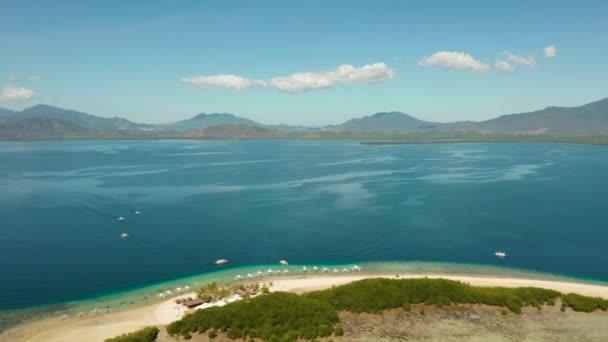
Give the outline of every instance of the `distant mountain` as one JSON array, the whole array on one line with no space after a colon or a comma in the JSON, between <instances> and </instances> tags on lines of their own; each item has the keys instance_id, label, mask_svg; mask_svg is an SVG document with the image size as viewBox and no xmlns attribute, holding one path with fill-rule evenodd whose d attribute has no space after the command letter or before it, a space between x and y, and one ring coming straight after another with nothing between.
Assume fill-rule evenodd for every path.
<instances>
[{"instance_id":1,"label":"distant mountain","mask_svg":"<svg viewBox=\"0 0 608 342\"><path fill-rule=\"evenodd\" d=\"M64 109L46 105L37 105L19 112L16 112L12 115L8 116L8 119L13 120L32 118L40 118L57 119L73 123L94 130L148 130L154 127L153 125L137 124L123 118L114 117L112 118L105 118L71 110Z\"/></svg>"},{"instance_id":2,"label":"distant mountain","mask_svg":"<svg viewBox=\"0 0 608 342\"><path fill-rule=\"evenodd\" d=\"M93 132L91 129L69 121L59 119L47 118L24 118L26 119L11 120L0 122L0 138L3 139L61 139L73 136L85 136Z\"/></svg>"},{"instance_id":3,"label":"distant mountain","mask_svg":"<svg viewBox=\"0 0 608 342\"><path fill-rule=\"evenodd\" d=\"M202 113L195 116L190 119L178 121L170 124L163 125L165 128L180 131L184 131L195 130L206 127L213 126L236 125L245 125L257 127L261 127L263 125L252 120L225 113L216 113L208 114Z\"/></svg>"},{"instance_id":4,"label":"distant mountain","mask_svg":"<svg viewBox=\"0 0 608 342\"><path fill-rule=\"evenodd\" d=\"M15 112L11 110L0 108L0 121L1 121L15 114Z\"/></svg>"},{"instance_id":5,"label":"distant mountain","mask_svg":"<svg viewBox=\"0 0 608 342\"><path fill-rule=\"evenodd\" d=\"M265 125L252 120L225 113L199 114L190 119L158 125L135 123L120 117L106 118L45 105L38 105L19 112L0 109L1 139L38 135L49 136L77 135L81 137L125 138L183 137L216 138L317 138L326 137L334 139L345 138L401 137L409 136L418 139L464 138L494 135L526 135L563 137L608 136L608 98L578 107L550 107L534 112L504 115L497 118L481 122L470 121L449 123L439 123L420 120L410 115L399 112L382 112L368 116L349 120L342 124L317 128L283 125Z\"/></svg>"},{"instance_id":6,"label":"distant mountain","mask_svg":"<svg viewBox=\"0 0 608 342\"><path fill-rule=\"evenodd\" d=\"M328 126L323 128L324 131L357 132L380 132L384 133L404 131L424 130L441 128L443 124L431 122L423 121L406 114L399 112L383 112L361 118L352 119L340 125L334 126Z\"/></svg>"},{"instance_id":7,"label":"distant mountain","mask_svg":"<svg viewBox=\"0 0 608 342\"><path fill-rule=\"evenodd\" d=\"M577 107L548 107L542 110L526 113L504 115L494 119L471 125L470 128L478 130L506 133L549 134L558 135L565 135L569 136L586 135L608 134L608 98Z\"/></svg>"}]
</instances>

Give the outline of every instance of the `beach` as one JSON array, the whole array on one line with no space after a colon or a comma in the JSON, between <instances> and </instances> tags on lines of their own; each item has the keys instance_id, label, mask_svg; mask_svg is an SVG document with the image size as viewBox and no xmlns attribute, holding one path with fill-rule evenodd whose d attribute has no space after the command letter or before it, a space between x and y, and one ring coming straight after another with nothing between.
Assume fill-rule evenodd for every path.
<instances>
[{"instance_id":1,"label":"beach","mask_svg":"<svg viewBox=\"0 0 608 342\"><path fill-rule=\"evenodd\" d=\"M162 326L182 317L187 311L183 306L175 303L175 299L193 297L196 293L187 293L156 303L137 308L84 317L71 317L63 320L59 317L42 319L25 323L3 332L0 336L0 341L101 341L105 339L153 325L161 327L161 338L164 332ZM329 275L315 274L293 276L269 277L257 280L260 283L272 284L269 291L282 291L298 293L324 289L349 283L355 281L370 278L419 278L423 277L448 279L464 282L476 286L524 287L529 286L551 289L567 293L571 292L591 296L608 298L608 286L580 283L507 277L468 275L408 273L398 274L363 274ZM212 305L225 305L223 301ZM233 297L229 301L237 299Z\"/></svg>"}]
</instances>

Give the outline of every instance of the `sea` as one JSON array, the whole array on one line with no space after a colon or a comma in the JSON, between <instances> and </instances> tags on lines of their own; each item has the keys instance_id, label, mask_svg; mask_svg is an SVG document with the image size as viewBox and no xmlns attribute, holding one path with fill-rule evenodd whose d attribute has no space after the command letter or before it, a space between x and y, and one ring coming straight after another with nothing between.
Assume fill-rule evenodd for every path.
<instances>
[{"instance_id":1,"label":"sea","mask_svg":"<svg viewBox=\"0 0 608 342\"><path fill-rule=\"evenodd\" d=\"M358 141L332 140L138 140L134 141L45 141L0 143L0 329L37 315L56 315L100 308L119 310L160 300L158 294L186 286L194 288L211 281L228 282L238 275L287 269L292 274L299 274L303 266L343 270L359 264L365 272L413 272L511 275L605 283L608 279L608 147L546 143L363 145ZM229 263L219 267L213 261L227 258ZM496 251L507 252L507 259L493 256ZM280 265L278 260L288 260L288 268Z\"/></svg>"}]
</instances>

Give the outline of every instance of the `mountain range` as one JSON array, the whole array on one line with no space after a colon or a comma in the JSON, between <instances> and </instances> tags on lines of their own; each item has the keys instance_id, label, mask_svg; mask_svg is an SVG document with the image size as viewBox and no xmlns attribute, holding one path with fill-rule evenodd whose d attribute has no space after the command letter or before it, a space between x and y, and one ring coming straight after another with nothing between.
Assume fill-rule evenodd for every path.
<instances>
[{"instance_id":1,"label":"mountain range","mask_svg":"<svg viewBox=\"0 0 608 342\"><path fill-rule=\"evenodd\" d=\"M478 122L469 121L446 123L424 121L407 114L399 112L382 112L359 118L349 120L341 124L321 127L305 127L285 125L267 125L245 118L226 113L199 114L189 119L165 124L154 124L136 123L120 117L107 118L46 105L37 105L22 111L14 111L0 108L0 139L8 140L31 139L142 138L180 138L184 137L211 138L318 138L329 137L362 138L411 136L422 137L443 137L474 135L499 135L572 137L608 135L608 98L577 107L549 107L534 112L503 115L490 120Z\"/></svg>"}]
</instances>

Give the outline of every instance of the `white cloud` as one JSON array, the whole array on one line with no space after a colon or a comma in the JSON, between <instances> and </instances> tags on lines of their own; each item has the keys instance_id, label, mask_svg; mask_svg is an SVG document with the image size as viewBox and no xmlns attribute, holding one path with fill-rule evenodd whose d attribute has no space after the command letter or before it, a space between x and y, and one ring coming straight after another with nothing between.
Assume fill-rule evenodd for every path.
<instances>
[{"instance_id":1,"label":"white cloud","mask_svg":"<svg viewBox=\"0 0 608 342\"><path fill-rule=\"evenodd\" d=\"M31 75L26 78L29 81L39 81L45 79L40 75Z\"/></svg>"},{"instance_id":2,"label":"white cloud","mask_svg":"<svg viewBox=\"0 0 608 342\"><path fill-rule=\"evenodd\" d=\"M220 86L236 90L240 90L255 87L273 87L280 91L290 93L296 93L319 89L324 89L332 87L337 84L378 83L391 79L395 76L395 71L384 63L376 63L357 67L350 65L342 65L332 70L321 72L300 72L287 76L270 78L270 80L254 80L247 78L234 75L225 75L203 76L188 78L182 78L179 82L191 84L203 87L212 86Z\"/></svg>"},{"instance_id":3,"label":"white cloud","mask_svg":"<svg viewBox=\"0 0 608 342\"><path fill-rule=\"evenodd\" d=\"M8 81L12 81L10 82L17 80L17 75L15 73L11 73L9 75L8 73L6 80Z\"/></svg>"},{"instance_id":4,"label":"white cloud","mask_svg":"<svg viewBox=\"0 0 608 342\"><path fill-rule=\"evenodd\" d=\"M281 91L285 92L294 93L317 89L329 88L333 86L337 83L346 84L367 83L367 84L383 82L394 78L396 72L384 63L375 63L357 67L345 64L326 72L317 72L297 73L284 77L277 77L270 80L271 85Z\"/></svg>"},{"instance_id":5,"label":"white cloud","mask_svg":"<svg viewBox=\"0 0 608 342\"><path fill-rule=\"evenodd\" d=\"M555 45L551 45L544 48L544 56L547 58L552 58L556 57L557 52L556 47Z\"/></svg>"},{"instance_id":6,"label":"white cloud","mask_svg":"<svg viewBox=\"0 0 608 342\"><path fill-rule=\"evenodd\" d=\"M266 87L266 81L254 80L234 75L228 75L220 74L222 75L205 76L201 76L190 78L181 78L179 82L195 85L201 87L207 87L214 86L223 87L239 91L245 89L255 87Z\"/></svg>"},{"instance_id":7,"label":"white cloud","mask_svg":"<svg viewBox=\"0 0 608 342\"><path fill-rule=\"evenodd\" d=\"M14 87L10 85L5 85L0 95L0 101L19 101L28 100L32 98L35 94L32 90L22 87Z\"/></svg>"},{"instance_id":8,"label":"white cloud","mask_svg":"<svg viewBox=\"0 0 608 342\"><path fill-rule=\"evenodd\" d=\"M469 70L476 72L484 72L489 70L490 66L479 61L474 58L469 54L462 52L439 51L430 56L425 57L417 63L419 65L425 67L441 67L446 69Z\"/></svg>"},{"instance_id":9,"label":"white cloud","mask_svg":"<svg viewBox=\"0 0 608 342\"><path fill-rule=\"evenodd\" d=\"M516 69L514 66L507 62L502 60L498 60L497 62L496 60L495 67L498 69L505 72L512 73L516 71Z\"/></svg>"},{"instance_id":10,"label":"white cloud","mask_svg":"<svg viewBox=\"0 0 608 342\"><path fill-rule=\"evenodd\" d=\"M504 50L504 55L512 62L518 64L527 66L530 68L532 68L536 66L536 61L534 57L532 56L528 56L528 58L525 58L511 53L511 52Z\"/></svg>"}]
</instances>

